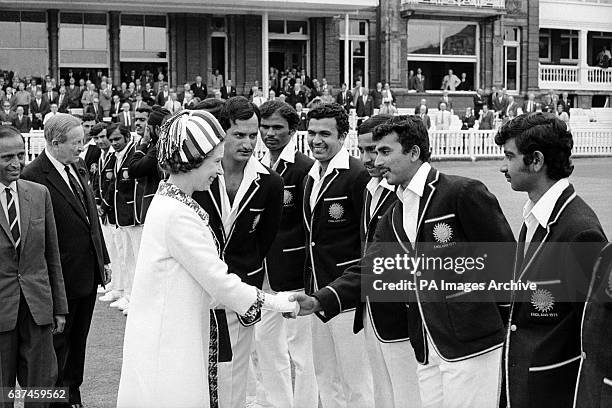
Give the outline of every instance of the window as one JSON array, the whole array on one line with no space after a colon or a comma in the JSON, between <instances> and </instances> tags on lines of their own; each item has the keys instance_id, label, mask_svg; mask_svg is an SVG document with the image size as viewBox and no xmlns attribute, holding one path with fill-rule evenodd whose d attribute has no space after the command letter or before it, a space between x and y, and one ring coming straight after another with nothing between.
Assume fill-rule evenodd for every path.
<instances>
[{"instance_id":1,"label":"window","mask_svg":"<svg viewBox=\"0 0 612 408\"><path fill-rule=\"evenodd\" d=\"M106 14L61 13L60 18L59 41L61 50L80 50L84 49L91 50L107 50L107 27Z\"/></svg>"},{"instance_id":2,"label":"window","mask_svg":"<svg viewBox=\"0 0 612 408\"><path fill-rule=\"evenodd\" d=\"M159 51L165 53L167 48L166 31L166 16L160 16L123 15L121 15L120 47L122 51Z\"/></svg>"},{"instance_id":3,"label":"window","mask_svg":"<svg viewBox=\"0 0 612 408\"><path fill-rule=\"evenodd\" d=\"M304 35L308 35L308 21L304 20L274 20L272 19L268 21L268 32L273 34Z\"/></svg>"},{"instance_id":4,"label":"window","mask_svg":"<svg viewBox=\"0 0 612 408\"><path fill-rule=\"evenodd\" d=\"M520 90L520 29L516 27L506 27L504 34L504 78L505 88L510 92L514 92L518 93Z\"/></svg>"},{"instance_id":5,"label":"window","mask_svg":"<svg viewBox=\"0 0 612 408\"><path fill-rule=\"evenodd\" d=\"M13 11L1 10L0 15L0 24L2 31L0 38L0 65L1 69L17 72L20 76L29 75L39 78L48 72L48 36L45 12Z\"/></svg>"},{"instance_id":6,"label":"window","mask_svg":"<svg viewBox=\"0 0 612 408\"><path fill-rule=\"evenodd\" d=\"M541 62L551 62L551 34L550 29L541 29L539 35L539 58Z\"/></svg>"},{"instance_id":7,"label":"window","mask_svg":"<svg viewBox=\"0 0 612 408\"><path fill-rule=\"evenodd\" d=\"M578 50L578 41L579 43L578 31L574 30L564 30L561 32L560 47L560 56L562 62L570 62L577 61L579 57Z\"/></svg>"},{"instance_id":8,"label":"window","mask_svg":"<svg viewBox=\"0 0 612 408\"><path fill-rule=\"evenodd\" d=\"M348 82L350 88L359 79L364 87L368 87L368 71L369 67L368 46L368 26L367 21L359 20L350 20L349 25L349 61L351 61L349 73L350 77L347 82L344 76L344 63L345 57L344 53L345 27L345 21L341 20L339 25L340 39L339 45L340 61L340 83Z\"/></svg>"},{"instance_id":9,"label":"window","mask_svg":"<svg viewBox=\"0 0 612 408\"><path fill-rule=\"evenodd\" d=\"M476 56L476 33L477 25L472 23L439 21L411 20L408 24L408 54L429 55L435 55Z\"/></svg>"}]
</instances>

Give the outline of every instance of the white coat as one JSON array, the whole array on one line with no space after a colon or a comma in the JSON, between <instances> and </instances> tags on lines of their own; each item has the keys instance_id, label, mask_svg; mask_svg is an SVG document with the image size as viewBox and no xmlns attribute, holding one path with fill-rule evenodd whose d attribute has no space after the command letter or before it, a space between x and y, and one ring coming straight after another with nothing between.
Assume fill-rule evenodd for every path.
<instances>
[{"instance_id":1,"label":"white coat","mask_svg":"<svg viewBox=\"0 0 612 408\"><path fill-rule=\"evenodd\" d=\"M123 353L123 362L117 404L117 408L159 407L196 408L209 407L208 365L209 337L209 311L216 301L243 316L257 302L257 290L241 281L236 275L227 273L227 265L219 258L213 236L207 224L207 215L198 204L173 185L162 182L150 206L143 232L126 326Z\"/></svg>"}]
</instances>

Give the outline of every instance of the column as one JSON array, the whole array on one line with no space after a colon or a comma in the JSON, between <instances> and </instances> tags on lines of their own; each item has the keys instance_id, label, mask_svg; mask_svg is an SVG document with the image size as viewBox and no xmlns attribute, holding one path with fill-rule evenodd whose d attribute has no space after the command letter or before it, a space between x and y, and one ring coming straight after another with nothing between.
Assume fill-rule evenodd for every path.
<instances>
[{"instance_id":1,"label":"column","mask_svg":"<svg viewBox=\"0 0 612 408\"><path fill-rule=\"evenodd\" d=\"M269 49L268 26L268 11L264 11L262 18L262 79L261 84L264 98L268 98L269 84Z\"/></svg>"},{"instance_id":2,"label":"column","mask_svg":"<svg viewBox=\"0 0 612 408\"><path fill-rule=\"evenodd\" d=\"M49 72L52 77L58 79L59 84L59 49L58 45L59 41L59 10L55 9L47 10L48 32L48 44Z\"/></svg>"},{"instance_id":3,"label":"column","mask_svg":"<svg viewBox=\"0 0 612 408\"><path fill-rule=\"evenodd\" d=\"M347 89L352 89L352 84L350 80L350 68L352 64L350 57L349 39L350 31L350 25L349 27L350 21L349 15L347 12L345 15L345 21L344 44L344 81L347 85Z\"/></svg>"},{"instance_id":4,"label":"column","mask_svg":"<svg viewBox=\"0 0 612 408\"><path fill-rule=\"evenodd\" d=\"M579 80L581 85L586 85L588 80L588 60L587 56L588 36L588 30L579 30L579 67L580 71Z\"/></svg>"},{"instance_id":5,"label":"column","mask_svg":"<svg viewBox=\"0 0 612 408\"><path fill-rule=\"evenodd\" d=\"M121 83L120 51L120 39L121 13L117 11L109 11L109 29L108 27L109 34L110 60L110 67L109 78L112 78L113 84Z\"/></svg>"},{"instance_id":6,"label":"column","mask_svg":"<svg viewBox=\"0 0 612 408\"><path fill-rule=\"evenodd\" d=\"M498 87L504 85L504 79L503 75L505 63L503 53L503 42L502 23L502 19L498 17L493 23L493 85Z\"/></svg>"}]
</instances>

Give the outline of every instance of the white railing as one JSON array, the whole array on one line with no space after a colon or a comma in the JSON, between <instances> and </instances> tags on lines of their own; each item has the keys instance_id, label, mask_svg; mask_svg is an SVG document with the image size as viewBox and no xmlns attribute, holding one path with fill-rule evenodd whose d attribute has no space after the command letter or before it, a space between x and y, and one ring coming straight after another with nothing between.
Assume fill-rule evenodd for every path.
<instances>
[{"instance_id":1,"label":"white railing","mask_svg":"<svg viewBox=\"0 0 612 408\"><path fill-rule=\"evenodd\" d=\"M411 4L420 4L443 5L461 6L476 7L482 7L497 8L501 9L505 8L505 0L402 0L402 3Z\"/></svg>"},{"instance_id":2,"label":"white railing","mask_svg":"<svg viewBox=\"0 0 612 408\"><path fill-rule=\"evenodd\" d=\"M542 89L553 89L586 90L612 90L612 68L608 68L604 69L599 67L582 66L552 65L541 65L539 67L539 87Z\"/></svg>"},{"instance_id":3,"label":"white railing","mask_svg":"<svg viewBox=\"0 0 612 408\"><path fill-rule=\"evenodd\" d=\"M503 158L503 149L494 143L496 130L467 130L447 131L440 130L429 132L430 145L433 160L472 160L498 158ZM596 129L572 129L574 143L573 156L612 156L612 129L600 128ZM27 155L26 162L32 161L44 149L45 143L41 132L25 134ZM351 130L345 140L344 146L352 156L359 157L359 151L357 147L357 133ZM311 158L312 154L307 143L306 132L298 132L294 139L299 150ZM259 138L254 154L258 158L262 158L266 151L265 146Z\"/></svg>"}]
</instances>

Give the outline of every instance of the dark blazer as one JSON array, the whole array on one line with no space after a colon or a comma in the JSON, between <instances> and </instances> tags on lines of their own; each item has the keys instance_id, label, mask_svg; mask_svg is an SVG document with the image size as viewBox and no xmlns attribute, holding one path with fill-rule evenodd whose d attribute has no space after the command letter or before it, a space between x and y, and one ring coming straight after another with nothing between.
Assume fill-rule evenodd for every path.
<instances>
[{"instance_id":1,"label":"dark blazer","mask_svg":"<svg viewBox=\"0 0 612 408\"><path fill-rule=\"evenodd\" d=\"M347 112L351 109L350 108L352 101L352 93L349 89L345 91L340 91L336 96L336 102L342 106L344 107Z\"/></svg>"},{"instance_id":2,"label":"dark blazer","mask_svg":"<svg viewBox=\"0 0 612 408\"><path fill-rule=\"evenodd\" d=\"M52 91L52 94L50 99L49 96L48 92L44 92L42 97L49 105L52 103L57 103L58 99L58 93L54 91Z\"/></svg>"},{"instance_id":3,"label":"dark blazer","mask_svg":"<svg viewBox=\"0 0 612 408\"><path fill-rule=\"evenodd\" d=\"M81 97L81 91L78 86L75 85L74 88L70 88L70 86L66 86L66 96L68 97L69 101L69 108L77 108L80 106L81 102L80 103Z\"/></svg>"},{"instance_id":4,"label":"dark blazer","mask_svg":"<svg viewBox=\"0 0 612 408\"><path fill-rule=\"evenodd\" d=\"M193 93L193 96L196 97L200 98L202 100L206 98L208 94L207 85L203 82L202 82L199 87L195 82L191 85L191 89Z\"/></svg>"},{"instance_id":5,"label":"dark blazer","mask_svg":"<svg viewBox=\"0 0 612 408\"><path fill-rule=\"evenodd\" d=\"M16 115L14 111L10 110L8 114L3 110L1 110L0 113L0 125L2 125L2 122L6 122L12 125L12 122L14 118Z\"/></svg>"},{"instance_id":6,"label":"dark blazer","mask_svg":"<svg viewBox=\"0 0 612 408\"><path fill-rule=\"evenodd\" d=\"M506 96L502 96L501 102L499 99L498 95L492 93L491 98L490 108L497 112L505 112L505 110L508 104L508 100Z\"/></svg>"},{"instance_id":7,"label":"dark blazer","mask_svg":"<svg viewBox=\"0 0 612 408\"><path fill-rule=\"evenodd\" d=\"M140 218L142 199L142 190L137 179L132 176L129 171L129 164L135 152L135 144L131 142L125 147L126 151L118 167L116 159L113 168L113 178L110 189L108 189L105 201L112 204L110 209L105 204L102 206L103 210L114 212L115 223L119 227L127 227L141 225Z\"/></svg>"},{"instance_id":8,"label":"dark blazer","mask_svg":"<svg viewBox=\"0 0 612 408\"><path fill-rule=\"evenodd\" d=\"M96 113L96 109L93 104L91 104L86 107L85 112L88 113L93 114L95 117L95 121L98 122L102 122L104 117L104 113L103 109L99 104L97 107L97 111Z\"/></svg>"},{"instance_id":9,"label":"dark blazer","mask_svg":"<svg viewBox=\"0 0 612 408\"><path fill-rule=\"evenodd\" d=\"M425 76L423 75L421 75L421 79L420 80L416 74L414 77L414 89L418 92L425 92Z\"/></svg>"},{"instance_id":10,"label":"dark blazer","mask_svg":"<svg viewBox=\"0 0 612 408\"><path fill-rule=\"evenodd\" d=\"M282 216L276 237L271 246L265 261L265 268L271 288L275 291L290 291L304 288L304 279L303 270L305 262L305 238L301 206L304 190L304 181L314 161L299 151L295 151L295 163L288 162L281 159L276 170L283 179L284 186L283 207Z\"/></svg>"},{"instance_id":11,"label":"dark blazer","mask_svg":"<svg viewBox=\"0 0 612 408\"><path fill-rule=\"evenodd\" d=\"M89 177L92 181L97 168L99 159L101 155L101 149L97 145L93 144L88 146L84 159L85 165L89 172Z\"/></svg>"},{"instance_id":12,"label":"dark blazer","mask_svg":"<svg viewBox=\"0 0 612 408\"><path fill-rule=\"evenodd\" d=\"M57 97L58 108L58 112L63 113L67 113L69 108L71 107L71 100L68 94L64 94L64 95L60 104L60 99L61 95L59 93Z\"/></svg>"},{"instance_id":13,"label":"dark blazer","mask_svg":"<svg viewBox=\"0 0 612 408\"><path fill-rule=\"evenodd\" d=\"M119 115L117 117L117 122L129 128L131 132L135 130L135 116L131 110L128 113L130 119L130 123L129 126L125 119L124 111L120 111Z\"/></svg>"},{"instance_id":14,"label":"dark blazer","mask_svg":"<svg viewBox=\"0 0 612 408\"><path fill-rule=\"evenodd\" d=\"M155 141L148 144L140 144L136 146L135 150L128 163L128 170L130 175L138 180L138 188L142 189L139 219L141 223L145 222L147 211L162 179L162 175L157 160L157 147Z\"/></svg>"},{"instance_id":15,"label":"dark blazer","mask_svg":"<svg viewBox=\"0 0 612 408\"><path fill-rule=\"evenodd\" d=\"M523 103L522 107L523 113L531 113L536 111L536 106L537 102L534 100L531 107L531 111L529 108L529 100L525 100Z\"/></svg>"},{"instance_id":16,"label":"dark blazer","mask_svg":"<svg viewBox=\"0 0 612 408\"><path fill-rule=\"evenodd\" d=\"M24 114L21 119L21 121L17 115L14 116L12 120L12 125L20 131L20 133L29 133L32 128L32 124L30 119L29 118L29 117Z\"/></svg>"},{"instance_id":17,"label":"dark blazer","mask_svg":"<svg viewBox=\"0 0 612 408\"><path fill-rule=\"evenodd\" d=\"M116 160L116 156L109 152L103 160L99 155L94 175L92 179L92 184L96 205L106 210L102 218L103 223L116 224L115 216L112 210L113 203L108 201L108 197L112 194L108 192L113 189L114 175L114 168Z\"/></svg>"},{"instance_id":18,"label":"dark blazer","mask_svg":"<svg viewBox=\"0 0 612 408\"><path fill-rule=\"evenodd\" d=\"M104 265L110 262L100 227L92 189L88 183L87 172L82 161L73 166L85 193L87 208L87 215L74 194L43 151L39 156L24 169L22 176L23 178L46 186L50 191L59 242L60 256L67 298L73 299L90 295L104 278Z\"/></svg>"},{"instance_id":19,"label":"dark blazer","mask_svg":"<svg viewBox=\"0 0 612 408\"><path fill-rule=\"evenodd\" d=\"M372 97L373 105L374 108L379 108L382 104L382 98L383 98L382 94L382 90L380 91L379 91L375 89L370 92L370 96ZM411 89L410 87L409 85L409 89Z\"/></svg>"},{"instance_id":20,"label":"dark blazer","mask_svg":"<svg viewBox=\"0 0 612 408\"><path fill-rule=\"evenodd\" d=\"M479 116L480 112L482 109L484 104L487 103L485 96L477 94L473 97L474 112L473 112L475 116Z\"/></svg>"},{"instance_id":21,"label":"dark blazer","mask_svg":"<svg viewBox=\"0 0 612 408\"><path fill-rule=\"evenodd\" d=\"M168 96L164 96L163 88L157 95L156 101L157 99L157 104L163 107L164 105L168 100L170 96L170 92L168 92Z\"/></svg>"},{"instance_id":22,"label":"dark blazer","mask_svg":"<svg viewBox=\"0 0 612 408\"><path fill-rule=\"evenodd\" d=\"M590 408L595 407L602 408L612 406L612 347L609 347L612 343L612 244L608 244L601 253L600 257L596 263L593 276L589 290L588 303L586 303L583 315L581 338L582 348L582 361L579 372L575 401L575 408Z\"/></svg>"},{"instance_id":23,"label":"dark blazer","mask_svg":"<svg viewBox=\"0 0 612 408\"><path fill-rule=\"evenodd\" d=\"M20 300L23 294L27 303L34 322L40 326L53 324L53 315L64 315L68 313L68 309L60 259L55 222L50 194L46 187L24 180L17 180L20 216L19 221L21 230L20 237L19 254L17 254L11 232L4 211L0 209L0 291L2 300L0 304L0 332L12 330L16 327Z\"/></svg>"},{"instance_id":24,"label":"dark blazer","mask_svg":"<svg viewBox=\"0 0 612 408\"><path fill-rule=\"evenodd\" d=\"M358 333L363 327L364 314L367 307L376 338L382 342L395 342L408 340L408 319L406 303L398 302L371 302L367 296L365 302L360 302L362 277L360 273L371 273L371 269L367 271L360 263L347 269L342 276L313 294L320 302L323 309L325 318L330 319L342 311L341 309L347 309L357 306L353 326L354 333ZM360 235L363 247L362 255L364 255L369 245L373 242L376 229L379 221L390 207L398 200L395 192L385 189L371 218L369 209L372 198L370 193L366 188L360 227ZM338 304L338 298L342 304Z\"/></svg>"},{"instance_id":25,"label":"dark blazer","mask_svg":"<svg viewBox=\"0 0 612 408\"><path fill-rule=\"evenodd\" d=\"M471 242L514 242L513 235L496 199L481 182L457 176L445 175L432 168L429 172L418 212L417 236L414 249L408 244L409 240L403 227L403 206L399 200L393 204L378 223L373 242L368 246L362 266L366 268L362 273L362 285L371 286L374 277L384 279L385 273L378 275L372 274L372 260L376 257L385 257L415 253L422 257L440 257L475 256L470 248L461 244ZM417 290L406 292L408 333L418 361L427 365L430 342L426 341L425 332L429 334L437 350L446 361L457 361L471 358L502 346L504 331L500 309L489 292L476 293L430 290L421 290L419 283L421 279L417 274L410 274ZM490 255L491 265L501 265L497 270L497 277L507 276L509 281L511 273L511 264L504 269L503 259L512 254L500 252ZM435 231L441 226L452 233L444 245L436 245ZM439 276L446 280L459 279L464 276L450 272ZM351 287L347 285L345 289L354 291L353 296L360 296L361 287ZM424 279L431 279L431 275L425 274Z\"/></svg>"},{"instance_id":26,"label":"dark blazer","mask_svg":"<svg viewBox=\"0 0 612 408\"><path fill-rule=\"evenodd\" d=\"M220 88L221 93L221 97L224 99L228 99L237 95L236 92L236 88L233 86L231 86L230 91L228 94L227 88L228 87L224 86Z\"/></svg>"},{"instance_id":27,"label":"dark blazer","mask_svg":"<svg viewBox=\"0 0 612 408\"><path fill-rule=\"evenodd\" d=\"M365 104L362 97L357 97L356 106L356 113L358 117L369 117L373 115L373 111L374 107L372 97L368 95Z\"/></svg>"},{"instance_id":28,"label":"dark blazer","mask_svg":"<svg viewBox=\"0 0 612 408\"><path fill-rule=\"evenodd\" d=\"M597 217L591 209L576 193L570 184L563 192L555 205L545 230L539 225L524 257L523 252L526 228L522 228L514 261L514 280L537 282L537 290L516 292L511 308L505 349L503 373L507 382L505 395L511 408L536 407L571 407L581 358L580 331L584 302L595 262L602 247L607 240Z\"/></svg>"},{"instance_id":29,"label":"dark blazer","mask_svg":"<svg viewBox=\"0 0 612 408\"><path fill-rule=\"evenodd\" d=\"M30 103L30 112L32 115L32 127L36 129L42 129L42 121L46 113L50 112L50 107L44 98L41 98L40 106L34 98ZM41 113L41 118L39 121L36 117L36 113Z\"/></svg>"},{"instance_id":30,"label":"dark blazer","mask_svg":"<svg viewBox=\"0 0 612 408\"><path fill-rule=\"evenodd\" d=\"M337 278L350 266L359 262L361 255L361 242L359 232L362 211L364 203L363 196L365 188L370 178L368 173L359 160L353 157L349 157L349 169L335 169L324 179L313 212L309 203L314 181L312 177L306 176L302 208L305 226L307 259L304 276L306 293L310 294L324 287Z\"/></svg>"},{"instance_id":31,"label":"dark blazer","mask_svg":"<svg viewBox=\"0 0 612 408\"><path fill-rule=\"evenodd\" d=\"M480 117L479 126L479 130L489 130L493 129L494 113L494 112L490 110L485 114L483 111Z\"/></svg>"},{"instance_id":32,"label":"dark blazer","mask_svg":"<svg viewBox=\"0 0 612 408\"><path fill-rule=\"evenodd\" d=\"M109 114L112 118L112 122L119 122L119 117L122 116L123 111L121 107L122 103L120 101L116 103L112 102L111 103ZM119 108L117 114L117 104ZM115 115L117 116L112 116Z\"/></svg>"},{"instance_id":33,"label":"dark blazer","mask_svg":"<svg viewBox=\"0 0 612 408\"><path fill-rule=\"evenodd\" d=\"M286 99L287 103L294 107L294 109L297 103L301 103L303 105L301 106L306 106L307 100L306 93L302 90L301 90L296 94L294 90L292 89L287 93L287 97Z\"/></svg>"}]
</instances>

